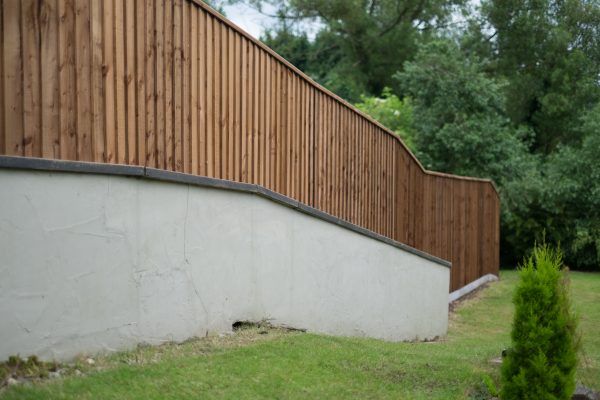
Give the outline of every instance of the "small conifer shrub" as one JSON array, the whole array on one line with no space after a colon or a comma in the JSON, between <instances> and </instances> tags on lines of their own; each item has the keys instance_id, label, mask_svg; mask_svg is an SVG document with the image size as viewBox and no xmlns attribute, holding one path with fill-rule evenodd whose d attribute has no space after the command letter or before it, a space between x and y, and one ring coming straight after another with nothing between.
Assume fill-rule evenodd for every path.
<instances>
[{"instance_id":1,"label":"small conifer shrub","mask_svg":"<svg viewBox=\"0 0 600 400\"><path fill-rule=\"evenodd\" d=\"M502 364L501 395L502 400L555 400L570 399L575 389L575 374L579 341L577 333L577 320L571 309L567 270L563 268L562 255L559 249L555 249L544 243L535 247L531 256L525 259L519 270L520 281L516 289L513 300L515 312L511 336L513 346Z\"/></svg>"}]
</instances>

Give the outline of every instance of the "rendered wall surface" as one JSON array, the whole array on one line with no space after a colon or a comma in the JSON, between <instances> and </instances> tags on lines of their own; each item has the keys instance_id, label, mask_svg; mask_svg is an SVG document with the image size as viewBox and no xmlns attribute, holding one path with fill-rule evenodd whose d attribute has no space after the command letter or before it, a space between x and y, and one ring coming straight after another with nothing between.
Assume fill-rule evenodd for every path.
<instances>
[{"instance_id":1,"label":"rendered wall surface","mask_svg":"<svg viewBox=\"0 0 600 400\"><path fill-rule=\"evenodd\" d=\"M390 340L424 339L446 334L450 268L430 260L252 194L137 178L88 174L0 169L0 361L13 354L36 354L47 359L67 359L81 353L125 349L141 342L154 343L228 331L234 321L270 319L276 323L328 334L375 337Z\"/></svg>"}]
</instances>

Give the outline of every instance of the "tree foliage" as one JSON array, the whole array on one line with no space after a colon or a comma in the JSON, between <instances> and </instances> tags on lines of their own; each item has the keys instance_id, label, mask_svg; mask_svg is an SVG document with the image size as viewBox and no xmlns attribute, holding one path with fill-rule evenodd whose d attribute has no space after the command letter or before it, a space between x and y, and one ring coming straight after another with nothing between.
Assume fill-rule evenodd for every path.
<instances>
[{"instance_id":1,"label":"tree foliage","mask_svg":"<svg viewBox=\"0 0 600 400\"><path fill-rule=\"evenodd\" d=\"M421 47L414 60L405 64L404 71L395 75L400 82L404 93L412 97L415 108L414 124L417 132L415 139L417 154L426 167L438 171L493 178L501 186L523 173L531 166L527 164L529 157L527 145L528 132L526 128L515 129L505 115L502 85L491 79L482 71L483 65L476 57L466 57L456 44L448 40L436 40L428 43Z\"/></svg>"},{"instance_id":2,"label":"tree foliage","mask_svg":"<svg viewBox=\"0 0 600 400\"><path fill-rule=\"evenodd\" d=\"M567 256L567 260L571 265L581 268L593 268L599 265L600 261L600 103L595 109L590 111L583 116L579 134L583 137L581 144L563 146L550 156L546 164L547 168L543 195L546 207L545 211L546 219L544 226L552 240L560 241L564 248Z\"/></svg>"},{"instance_id":3,"label":"tree foliage","mask_svg":"<svg viewBox=\"0 0 600 400\"><path fill-rule=\"evenodd\" d=\"M508 79L509 84L506 92L509 114L514 123L525 123L532 127L535 133L535 149L544 153L550 153L558 144L580 139L572 127L578 124L580 113L593 108L600 98L599 82L600 78L600 3L594 0L496 0L484 3L483 11L496 34L495 40L497 72Z\"/></svg>"},{"instance_id":4,"label":"tree foliage","mask_svg":"<svg viewBox=\"0 0 600 400\"><path fill-rule=\"evenodd\" d=\"M314 62L312 56L313 45L309 40L305 33L295 34L291 28L286 25L282 25L277 31L266 31L261 37L261 41L271 48L276 49L278 53L288 61L301 70L305 72L309 73L309 69Z\"/></svg>"},{"instance_id":5,"label":"tree foliage","mask_svg":"<svg viewBox=\"0 0 600 400\"><path fill-rule=\"evenodd\" d=\"M402 99L392 93L391 89L386 87L383 91L381 97L361 95L361 102L356 104L358 108L372 117L396 133L412 151L416 150L414 142L415 135L414 122L414 108L411 100L408 96Z\"/></svg>"}]
</instances>

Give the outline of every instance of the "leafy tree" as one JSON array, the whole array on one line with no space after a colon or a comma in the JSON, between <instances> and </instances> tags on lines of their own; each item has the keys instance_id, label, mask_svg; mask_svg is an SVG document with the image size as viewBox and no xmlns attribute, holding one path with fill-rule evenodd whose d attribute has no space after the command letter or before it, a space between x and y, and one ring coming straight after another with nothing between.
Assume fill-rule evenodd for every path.
<instances>
[{"instance_id":1,"label":"leafy tree","mask_svg":"<svg viewBox=\"0 0 600 400\"><path fill-rule=\"evenodd\" d=\"M532 213L541 197L540 159L528 151L531 134L527 127L515 128L505 114L505 107L502 84L491 78L484 71L488 66L473 55L467 57L453 41L439 40L423 45L413 61L406 64L403 72L396 74L406 94L412 96L414 107L414 140L417 155L427 168L439 171L493 179L499 188L501 198L501 246L504 262L511 262L516 251L527 251L526 243L531 243L532 234L543 229L543 219Z\"/></svg>"},{"instance_id":2,"label":"leafy tree","mask_svg":"<svg viewBox=\"0 0 600 400\"><path fill-rule=\"evenodd\" d=\"M592 108L600 97L600 2L593 0L491 0L483 3L482 10L494 34L497 73L506 77L509 83L506 92L509 116L515 124L528 124L535 133L534 149L548 155L559 143L568 143L582 139L573 128L578 124L581 113Z\"/></svg>"},{"instance_id":3,"label":"leafy tree","mask_svg":"<svg viewBox=\"0 0 600 400\"><path fill-rule=\"evenodd\" d=\"M361 95L361 102L356 104L358 108L372 117L396 133L413 152L416 151L414 143L415 132L414 127L413 107L411 99L407 97L402 99L392 93L391 88L385 88L381 97Z\"/></svg>"},{"instance_id":4,"label":"leafy tree","mask_svg":"<svg viewBox=\"0 0 600 400\"><path fill-rule=\"evenodd\" d=\"M476 57L465 57L457 45L449 40L437 40L422 46L414 60L405 64L404 71L395 75L407 95L412 97L415 109L415 143L418 156L426 167L438 171L492 178L502 187L507 180L512 180L526 172L528 159L527 139L529 132L525 129L514 129L504 114L504 100L502 96L502 86L482 72L482 64Z\"/></svg>"},{"instance_id":5,"label":"leafy tree","mask_svg":"<svg viewBox=\"0 0 600 400\"><path fill-rule=\"evenodd\" d=\"M310 74L309 68L313 59L309 56L312 52L312 45L307 37L306 33L301 33L295 34L291 28L286 24L284 24L274 31L267 31L261 36L260 40L272 49L276 49L277 53L302 71Z\"/></svg>"},{"instance_id":6,"label":"leafy tree","mask_svg":"<svg viewBox=\"0 0 600 400\"><path fill-rule=\"evenodd\" d=\"M520 269L520 281L516 289L513 300L515 307L515 313L511 335L512 347L502 366L502 377L501 398L505 400L531 400L546 399L565 400L570 399L575 387L575 370L577 362L576 354L578 346L577 321L571 310L569 289L567 277L561 272L562 264L561 252L544 244L535 247L531 256L526 258Z\"/></svg>"},{"instance_id":7,"label":"leafy tree","mask_svg":"<svg viewBox=\"0 0 600 400\"><path fill-rule=\"evenodd\" d=\"M566 261L571 265L581 268L600 268L600 103L595 108L584 115L581 119L580 135L584 138L581 144L560 147L556 153L549 157L545 167L546 174L543 195L545 207L545 227L549 237L556 241L560 241L565 251Z\"/></svg>"},{"instance_id":8,"label":"leafy tree","mask_svg":"<svg viewBox=\"0 0 600 400\"><path fill-rule=\"evenodd\" d=\"M356 68L345 62L343 55L339 48L338 37L327 30L323 30L318 33L315 40L310 41L305 33L298 33L283 19L281 24L274 29L265 32L261 38L262 41L312 78L345 99L360 99L360 94L366 92L365 77Z\"/></svg>"},{"instance_id":9,"label":"leafy tree","mask_svg":"<svg viewBox=\"0 0 600 400\"><path fill-rule=\"evenodd\" d=\"M560 145L556 151L539 163L537 172L522 180L508 183L503 188L503 201L511 212L502 214L503 259L506 264L514 262L514 254L528 252L527 242L532 239L542 240L542 231L552 241L561 243L564 252L565 262L571 267L582 269L600 269L600 162L600 103L596 108L582 115L578 134L583 138L580 144Z\"/></svg>"}]
</instances>

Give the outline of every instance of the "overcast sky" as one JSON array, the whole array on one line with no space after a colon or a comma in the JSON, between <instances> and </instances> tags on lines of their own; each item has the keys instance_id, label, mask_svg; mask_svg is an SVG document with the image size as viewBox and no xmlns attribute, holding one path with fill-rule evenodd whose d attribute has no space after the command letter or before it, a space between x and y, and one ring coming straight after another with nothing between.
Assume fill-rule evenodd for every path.
<instances>
[{"instance_id":1,"label":"overcast sky","mask_svg":"<svg viewBox=\"0 0 600 400\"><path fill-rule=\"evenodd\" d=\"M276 23L276 19L260 13L255 9L245 4L239 4L223 6L227 18L253 36L258 39L264 30ZM319 23L315 21L302 21L298 27L308 35L309 39L313 39L320 27ZM272 15L276 13L276 9L268 4L264 4L263 12Z\"/></svg>"},{"instance_id":2,"label":"overcast sky","mask_svg":"<svg viewBox=\"0 0 600 400\"><path fill-rule=\"evenodd\" d=\"M236 4L236 5L223 6L227 18L258 39L265 28L269 26L273 23L273 19L264 15L263 15L256 10L244 4Z\"/></svg>"}]
</instances>

